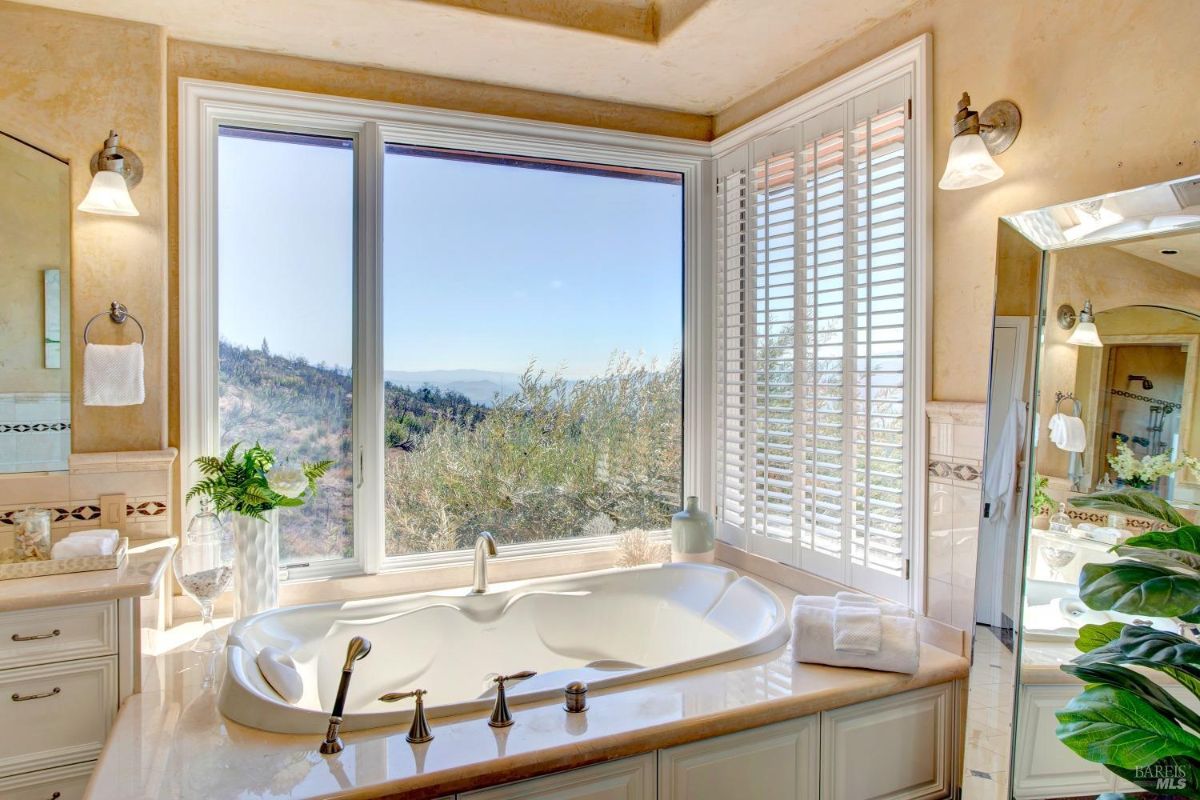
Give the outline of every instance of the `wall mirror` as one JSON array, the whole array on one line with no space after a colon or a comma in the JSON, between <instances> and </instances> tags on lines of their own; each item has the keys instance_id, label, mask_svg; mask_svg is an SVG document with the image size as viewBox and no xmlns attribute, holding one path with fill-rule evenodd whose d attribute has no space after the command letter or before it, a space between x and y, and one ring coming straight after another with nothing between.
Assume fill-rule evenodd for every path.
<instances>
[{"instance_id":1,"label":"wall mirror","mask_svg":"<svg viewBox=\"0 0 1200 800\"><path fill-rule=\"evenodd\" d=\"M1109 794L1135 797L1200 797L1200 533L1187 528L1200 514L1200 180L1188 178L1006 217L999 224L996 294L976 584L974 647L963 776L964 798L1089 798Z\"/></svg>"},{"instance_id":2,"label":"wall mirror","mask_svg":"<svg viewBox=\"0 0 1200 800\"><path fill-rule=\"evenodd\" d=\"M71 368L70 359L70 176L67 162L31 144L0 132L0 261L0 473L55 471L67 470L70 451Z\"/></svg>"}]
</instances>

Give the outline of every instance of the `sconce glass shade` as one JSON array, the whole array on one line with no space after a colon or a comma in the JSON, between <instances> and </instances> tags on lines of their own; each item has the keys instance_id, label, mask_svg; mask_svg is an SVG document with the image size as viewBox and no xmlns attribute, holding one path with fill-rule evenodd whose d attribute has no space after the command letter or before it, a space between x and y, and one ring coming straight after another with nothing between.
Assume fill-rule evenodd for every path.
<instances>
[{"instance_id":1,"label":"sconce glass shade","mask_svg":"<svg viewBox=\"0 0 1200 800\"><path fill-rule=\"evenodd\" d=\"M1004 175L1004 171L993 159L980 135L976 134L959 134L952 139L946 169L938 185L942 190L955 190L971 188L986 184L996 180Z\"/></svg>"},{"instance_id":2,"label":"sconce glass shade","mask_svg":"<svg viewBox=\"0 0 1200 800\"><path fill-rule=\"evenodd\" d=\"M89 213L120 216L138 216L139 212L132 201L124 175L115 171L103 169L95 173L91 186L86 196L77 208L81 211Z\"/></svg>"},{"instance_id":3,"label":"sconce glass shade","mask_svg":"<svg viewBox=\"0 0 1200 800\"><path fill-rule=\"evenodd\" d=\"M1069 344L1080 346L1095 347L1102 347L1103 344L1099 336L1095 323L1090 321L1080 321L1077 325L1068 339Z\"/></svg>"}]
</instances>

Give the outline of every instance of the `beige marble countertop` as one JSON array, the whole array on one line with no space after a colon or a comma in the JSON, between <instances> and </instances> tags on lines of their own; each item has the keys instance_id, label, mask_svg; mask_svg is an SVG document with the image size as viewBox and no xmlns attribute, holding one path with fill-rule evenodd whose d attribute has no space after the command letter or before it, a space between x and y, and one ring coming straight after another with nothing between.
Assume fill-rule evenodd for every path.
<instances>
[{"instance_id":1,"label":"beige marble countertop","mask_svg":"<svg viewBox=\"0 0 1200 800\"><path fill-rule=\"evenodd\" d=\"M131 548L122 567L115 569L34 577L0 581L0 612L31 609L148 596L156 591L169 564L172 551L172 540L164 540L146 548Z\"/></svg>"},{"instance_id":2,"label":"beige marble countertop","mask_svg":"<svg viewBox=\"0 0 1200 800\"><path fill-rule=\"evenodd\" d=\"M89 785L88 800L210 800L214 798L430 798L605 761L771 723L965 677L969 666L963 657L924 643L920 671L914 676L794 663L786 647L758 657L592 693L586 714L567 715L557 701L512 706L516 724L506 729L491 729L482 714L431 720L435 740L415 746L405 741L406 725L344 734L345 751L331 757L318 754L319 736L275 735L225 720L217 709L217 693L224 667L224 658L190 653L187 625L147 642L143 668L143 692L130 698L121 711ZM790 601L789 590L763 580Z\"/></svg>"}]
</instances>

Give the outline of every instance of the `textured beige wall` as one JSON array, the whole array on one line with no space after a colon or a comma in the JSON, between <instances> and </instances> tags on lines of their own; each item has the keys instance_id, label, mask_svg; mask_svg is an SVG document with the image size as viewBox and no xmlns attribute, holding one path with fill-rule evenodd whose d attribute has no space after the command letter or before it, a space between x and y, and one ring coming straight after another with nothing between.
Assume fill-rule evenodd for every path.
<instances>
[{"instance_id":1,"label":"textured beige wall","mask_svg":"<svg viewBox=\"0 0 1200 800\"><path fill-rule=\"evenodd\" d=\"M70 168L49 154L8 136L0 136L0 392L66 392L70 390L70 351L63 348L59 369L45 367L44 324L44 271L49 268L60 268L60 320L69 321L70 303Z\"/></svg>"},{"instance_id":2,"label":"textured beige wall","mask_svg":"<svg viewBox=\"0 0 1200 800\"><path fill-rule=\"evenodd\" d=\"M0 125L8 132L71 161L72 281L71 357L73 386L81 387L83 324L115 299L122 301L146 326L146 404L123 408L84 408L79 390L75 392L72 411L74 452L159 449L166 442L166 232L164 71L166 48L162 30L148 26L0 1ZM145 166L145 179L131 194L142 215L136 218L103 217L74 211L90 185L89 158L99 149L110 128L119 129L123 143L141 155ZM137 332L109 330L105 341L117 342Z\"/></svg>"},{"instance_id":3,"label":"textured beige wall","mask_svg":"<svg viewBox=\"0 0 1200 800\"><path fill-rule=\"evenodd\" d=\"M997 159L1007 174L1000 183L957 192L934 191L933 398L982 401L986 396L997 216L1200 172L1200 130L1197 126L1196 76L1200 74L1200 5L1194 0L921 0L912 7L716 115L715 133L725 132L924 32L933 33L934 179L944 170L956 100L963 90L970 92L978 110L1000 97L1015 100L1024 115L1024 126L1014 147Z\"/></svg>"}]
</instances>

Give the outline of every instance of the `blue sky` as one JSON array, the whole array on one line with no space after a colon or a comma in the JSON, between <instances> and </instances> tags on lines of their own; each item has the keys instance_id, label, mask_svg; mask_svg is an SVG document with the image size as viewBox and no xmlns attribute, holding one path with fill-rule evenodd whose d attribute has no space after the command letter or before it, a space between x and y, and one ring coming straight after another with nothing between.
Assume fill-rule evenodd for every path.
<instances>
[{"instance_id":1,"label":"blue sky","mask_svg":"<svg viewBox=\"0 0 1200 800\"><path fill-rule=\"evenodd\" d=\"M520 373L531 359L572 379L599 374L616 350L664 360L679 348L681 331L682 195L678 185L390 154L385 160L384 361L386 370L478 369ZM349 365L351 345L352 153L344 149L226 137L220 138L219 291L221 337L257 348L266 336L274 353L302 354L313 362Z\"/></svg>"}]
</instances>

